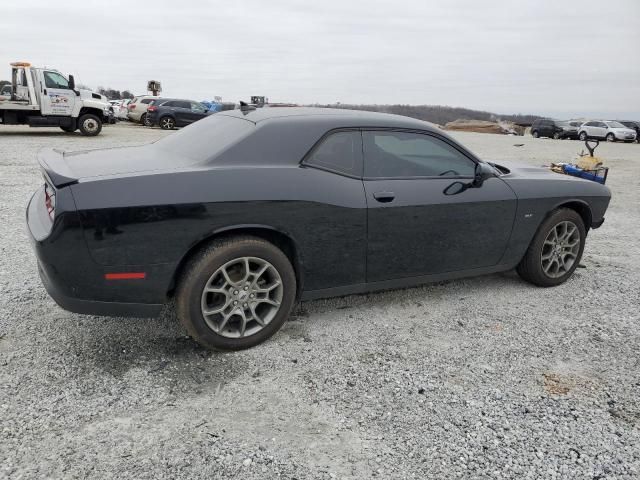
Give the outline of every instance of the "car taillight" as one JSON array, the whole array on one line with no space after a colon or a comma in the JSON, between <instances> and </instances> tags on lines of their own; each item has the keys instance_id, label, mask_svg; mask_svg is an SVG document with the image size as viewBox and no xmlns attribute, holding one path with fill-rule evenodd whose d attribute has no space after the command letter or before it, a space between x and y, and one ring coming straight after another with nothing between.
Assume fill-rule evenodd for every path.
<instances>
[{"instance_id":1,"label":"car taillight","mask_svg":"<svg viewBox=\"0 0 640 480\"><path fill-rule=\"evenodd\" d=\"M149 106L151 107L148 107L147 111L150 112L155 112L157 109L157 107L153 106Z\"/></svg>"},{"instance_id":2,"label":"car taillight","mask_svg":"<svg viewBox=\"0 0 640 480\"><path fill-rule=\"evenodd\" d=\"M45 183L45 191L44 189L45 197L45 206L47 210L49 216L52 221L54 219L55 211L55 192L53 188L47 183Z\"/></svg>"},{"instance_id":3,"label":"car taillight","mask_svg":"<svg viewBox=\"0 0 640 480\"><path fill-rule=\"evenodd\" d=\"M135 109L135 104L132 104L128 105L128 108L131 110Z\"/></svg>"}]
</instances>

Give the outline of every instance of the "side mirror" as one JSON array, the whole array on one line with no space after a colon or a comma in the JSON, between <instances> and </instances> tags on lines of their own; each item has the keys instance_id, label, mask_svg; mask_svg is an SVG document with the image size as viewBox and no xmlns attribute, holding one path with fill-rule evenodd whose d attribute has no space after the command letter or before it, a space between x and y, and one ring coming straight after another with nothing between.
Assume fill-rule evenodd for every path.
<instances>
[{"instance_id":1,"label":"side mirror","mask_svg":"<svg viewBox=\"0 0 640 480\"><path fill-rule=\"evenodd\" d=\"M477 163L475 170L475 177L472 186L475 187L481 187L484 182L485 181L495 176L495 172L489 164L485 163Z\"/></svg>"},{"instance_id":2,"label":"side mirror","mask_svg":"<svg viewBox=\"0 0 640 480\"><path fill-rule=\"evenodd\" d=\"M75 90L75 82L74 77L73 75L69 75L69 82L68 80L69 87L71 90Z\"/></svg>"}]
</instances>

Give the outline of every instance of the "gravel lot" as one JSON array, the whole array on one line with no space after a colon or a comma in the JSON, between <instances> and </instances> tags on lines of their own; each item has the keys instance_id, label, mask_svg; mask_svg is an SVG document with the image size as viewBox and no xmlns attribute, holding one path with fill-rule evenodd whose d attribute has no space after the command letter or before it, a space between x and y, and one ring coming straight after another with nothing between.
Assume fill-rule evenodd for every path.
<instances>
[{"instance_id":1,"label":"gravel lot","mask_svg":"<svg viewBox=\"0 0 640 480\"><path fill-rule=\"evenodd\" d=\"M582 267L566 285L551 289L535 288L509 273L383 293L303 303L281 332L267 343L245 352L225 354L207 352L188 339L169 310L159 319L122 319L73 315L57 307L41 286L25 229L24 210L30 196L41 182L35 156L39 148L53 146L72 150L147 143L167 133L160 130L122 124L106 128L96 139L66 134L56 129L0 128L0 478L298 478L432 478L436 479L533 478L640 479L640 338L638 331L640 296L640 144L602 144L597 152L612 168L609 183L614 195L603 228L590 232ZM582 145L578 142L457 132L455 136L486 160L517 160L534 165L574 158Z\"/></svg>"}]
</instances>

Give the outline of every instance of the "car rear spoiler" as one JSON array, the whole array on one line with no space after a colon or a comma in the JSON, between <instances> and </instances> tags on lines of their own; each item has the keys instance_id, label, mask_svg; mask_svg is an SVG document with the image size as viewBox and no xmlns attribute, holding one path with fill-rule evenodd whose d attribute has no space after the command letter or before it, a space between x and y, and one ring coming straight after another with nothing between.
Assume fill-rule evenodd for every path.
<instances>
[{"instance_id":1,"label":"car rear spoiler","mask_svg":"<svg viewBox=\"0 0 640 480\"><path fill-rule=\"evenodd\" d=\"M44 174L54 187L59 188L76 183L77 183L78 179L73 173L64 159L64 151L51 148L47 148L40 151L38 155L38 160L40 167Z\"/></svg>"}]
</instances>

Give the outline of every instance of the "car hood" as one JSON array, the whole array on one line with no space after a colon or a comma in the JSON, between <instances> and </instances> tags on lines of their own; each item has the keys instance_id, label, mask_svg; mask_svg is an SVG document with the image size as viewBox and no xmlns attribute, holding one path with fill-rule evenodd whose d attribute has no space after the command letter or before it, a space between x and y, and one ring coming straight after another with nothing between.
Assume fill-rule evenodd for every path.
<instances>
[{"instance_id":1,"label":"car hood","mask_svg":"<svg viewBox=\"0 0 640 480\"><path fill-rule=\"evenodd\" d=\"M493 164L508 168L509 172L499 177L513 188L516 194L520 197L553 196L610 196L610 190L605 186L593 181L551 171L548 167L542 167L527 166L508 161L503 161Z\"/></svg>"},{"instance_id":2,"label":"car hood","mask_svg":"<svg viewBox=\"0 0 640 480\"><path fill-rule=\"evenodd\" d=\"M122 175L132 175L172 170L181 170L196 165L196 161L192 159L164 151L155 145L151 144L143 146L110 148L106 149L69 152L52 149L43 149L38 156L38 162L56 187L98 178L110 177Z\"/></svg>"}]
</instances>

